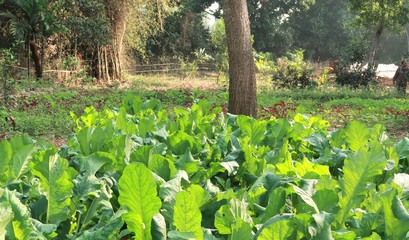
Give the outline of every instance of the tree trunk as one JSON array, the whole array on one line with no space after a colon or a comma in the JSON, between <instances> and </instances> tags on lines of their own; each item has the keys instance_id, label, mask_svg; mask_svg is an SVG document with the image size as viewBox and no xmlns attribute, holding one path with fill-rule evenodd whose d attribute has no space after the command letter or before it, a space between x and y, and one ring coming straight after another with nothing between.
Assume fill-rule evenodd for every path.
<instances>
[{"instance_id":1,"label":"tree trunk","mask_svg":"<svg viewBox=\"0 0 409 240\"><path fill-rule=\"evenodd\" d=\"M373 38L370 51L368 55L368 68L371 68L375 70L377 69L377 64L375 63L377 51L379 46L381 34L382 34L384 28L383 27L379 27L376 32Z\"/></svg>"},{"instance_id":2,"label":"tree trunk","mask_svg":"<svg viewBox=\"0 0 409 240\"><path fill-rule=\"evenodd\" d=\"M105 65L107 72L108 79L119 80L121 79L121 62L123 51L123 40L125 35L126 29L126 22L130 6L129 1L125 0L120 0L116 1L110 0L106 0L105 5L106 9L108 18L111 19L112 33L111 40L111 44L105 52L106 61Z\"/></svg>"},{"instance_id":3,"label":"tree trunk","mask_svg":"<svg viewBox=\"0 0 409 240\"><path fill-rule=\"evenodd\" d=\"M224 0L223 3L224 16L229 58L229 74L230 78L229 83L229 103L228 112L235 114L241 114L254 117L257 117L257 94L256 85L255 66L253 58L253 50L251 42L250 24L248 14L247 4L246 0Z\"/></svg>"},{"instance_id":4,"label":"tree trunk","mask_svg":"<svg viewBox=\"0 0 409 240\"><path fill-rule=\"evenodd\" d=\"M35 69L35 74L37 79L43 78L42 77L42 66L41 57L39 51L39 50L35 41L34 40L30 40L29 45L30 45L31 55L34 63Z\"/></svg>"},{"instance_id":5,"label":"tree trunk","mask_svg":"<svg viewBox=\"0 0 409 240\"><path fill-rule=\"evenodd\" d=\"M407 50L409 54L409 33L408 26L405 26L405 32L406 34L407 46L408 47Z\"/></svg>"}]
</instances>

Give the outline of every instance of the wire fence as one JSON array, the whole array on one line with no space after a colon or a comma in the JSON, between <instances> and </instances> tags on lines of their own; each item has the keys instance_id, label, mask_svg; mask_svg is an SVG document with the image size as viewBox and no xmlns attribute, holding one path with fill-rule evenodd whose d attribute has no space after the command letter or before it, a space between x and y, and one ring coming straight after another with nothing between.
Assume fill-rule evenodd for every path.
<instances>
[{"instance_id":1,"label":"wire fence","mask_svg":"<svg viewBox=\"0 0 409 240\"><path fill-rule=\"evenodd\" d=\"M157 73L170 74L177 74L182 73L186 71L192 70L193 68L185 67L185 68L179 63L174 63L169 63L147 64L138 65L134 65L130 68L125 69L126 72L133 74L153 74ZM194 68L194 70L198 72L212 72L216 71L216 66L215 64L207 63L199 63Z\"/></svg>"}]
</instances>

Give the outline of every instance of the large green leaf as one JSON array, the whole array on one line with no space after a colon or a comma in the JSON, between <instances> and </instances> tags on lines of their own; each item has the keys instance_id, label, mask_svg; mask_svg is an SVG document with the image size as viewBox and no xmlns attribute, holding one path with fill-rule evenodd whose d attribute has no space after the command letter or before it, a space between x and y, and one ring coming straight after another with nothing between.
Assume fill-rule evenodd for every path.
<instances>
[{"instance_id":1,"label":"large green leaf","mask_svg":"<svg viewBox=\"0 0 409 240\"><path fill-rule=\"evenodd\" d=\"M394 146L399 157L401 159L409 158L409 138L404 138L400 141Z\"/></svg>"},{"instance_id":2,"label":"large green leaf","mask_svg":"<svg viewBox=\"0 0 409 240\"><path fill-rule=\"evenodd\" d=\"M12 209L9 203L7 202L1 202L0 205L0 239L5 239L6 234L7 234L6 230L6 226L11 222L13 218L13 214Z\"/></svg>"},{"instance_id":3,"label":"large green leaf","mask_svg":"<svg viewBox=\"0 0 409 240\"><path fill-rule=\"evenodd\" d=\"M103 146L106 144L106 141L108 137L104 130L100 127L92 128L94 127L86 127L82 129L75 135L80 146L80 149L83 155L87 156L95 152L102 151Z\"/></svg>"},{"instance_id":4,"label":"large green leaf","mask_svg":"<svg viewBox=\"0 0 409 240\"><path fill-rule=\"evenodd\" d=\"M190 150L190 148L187 148L185 152L180 158L175 161L175 164L178 170L179 169L184 170L190 175L197 172L198 170L199 165L201 164L200 160L194 159L194 158Z\"/></svg>"},{"instance_id":5,"label":"large green leaf","mask_svg":"<svg viewBox=\"0 0 409 240\"><path fill-rule=\"evenodd\" d=\"M166 181L170 180L174 173L175 173L176 169L173 163L164 157L158 154L153 154L152 157L151 161L149 162L148 167L151 171L158 175Z\"/></svg>"},{"instance_id":6,"label":"large green leaf","mask_svg":"<svg viewBox=\"0 0 409 240\"><path fill-rule=\"evenodd\" d=\"M50 150L43 150L36 153L30 165L33 175L37 176L40 180L42 189L47 199L47 210L46 223L52 223L57 224L67 219L69 215L71 201L74 185L72 181L77 173L74 169L68 166L67 160L60 158L55 148Z\"/></svg>"},{"instance_id":7,"label":"large green leaf","mask_svg":"<svg viewBox=\"0 0 409 240\"><path fill-rule=\"evenodd\" d=\"M291 225L290 220L291 219L280 219L282 220L272 222L271 224L264 228L262 230L259 235L258 234L257 240L270 240L274 239L275 240L282 240L293 239L292 236L295 230L295 228Z\"/></svg>"},{"instance_id":8,"label":"large green leaf","mask_svg":"<svg viewBox=\"0 0 409 240\"><path fill-rule=\"evenodd\" d=\"M202 187L198 185L192 184L187 190L194 198L199 208L201 207L208 202L211 198L209 192L205 191Z\"/></svg>"},{"instance_id":9,"label":"large green leaf","mask_svg":"<svg viewBox=\"0 0 409 240\"><path fill-rule=\"evenodd\" d=\"M152 131L155 130L155 122L148 118L141 118L138 125L139 131L139 133L140 137L145 138L147 133Z\"/></svg>"},{"instance_id":10,"label":"large green leaf","mask_svg":"<svg viewBox=\"0 0 409 240\"><path fill-rule=\"evenodd\" d=\"M348 221L349 225L354 231L358 237L368 237L372 234L373 230L378 232L383 231L383 230L385 226L383 214L370 213L363 215L362 219L355 219L355 218ZM382 204L382 200L379 200L380 204Z\"/></svg>"},{"instance_id":11,"label":"large green leaf","mask_svg":"<svg viewBox=\"0 0 409 240\"><path fill-rule=\"evenodd\" d=\"M12 215L12 221L6 220L10 217L5 216L4 222L9 222L5 227L7 235L7 239L13 239L24 240L29 239L33 231L30 221L30 213L25 205L24 206L16 196L15 193L5 189L3 193L0 197L0 201L1 207L6 207L5 215L11 207Z\"/></svg>"},{"instance_id":12,"label":"large green leaf","mask_svg":"<svg viewBox=\"0 0 409 240\"><path fill-rule=\"evenodd\" d=\"M253 144L254 145L258 144L265 138L265 134L267 126L267 122L263 120L259 120L242 115L238 116L236 120L238 125L244 136L246 136L250 137L250 139L249 144Z\"/></svg>"},{"instance_id":13,"label":"large green leaf","mask_svg":"<svg viewBox=\"0 0 409 240\"><path fill-rule=\"evenodd\" d=\"M146 145L138 148L130 155L130 162L133 163L139 162L144 164L144 165L148 167L150 162L152 158L152 154L153 148L154 147Z\"/></svg>"},{"instance_id":14,"label":"large green leaf","mask_svg":"<svg viewBox=\"0 0 409 240\"><path fill-rule=\"evenodd\" d=\"M305 158L300 162L297 162L293 165L295 165L295 170L297 174L300 178L309 179L316 179L320 178L325 175L330 176L330 174L328 166L321 165L312 163Z\"/></svg>"},{"instance_id":15,"label":"large green leaf","mask_svg":"<svg viewBox=\"0 0 409 240\"><path fill-rule=\"evenodd\" d=\"M182 131L176 131L169 136L167 140L167 144L172 153L177 155L181 155L185 153L187 149L191 149L191 152L194 154L198 153L201 149L201 145L200 140L195 137L188 134Z\"/></svg>"},{"instance_id":16,"label":"large green leaf","mask_svg":"<svg viewBox=\"0 0 409 240\"><path fill-rule=\"evenodd\" d=\"M266 138L265 140L268 144L268 145L273 147L276 148L281 144L282 144L283 139L284 141L286 136L292 129L292 128L291 124L288 119L277 119L272 126L268 125L267 126L268 130L266 134Z\"/></svg>"},{"instance_id":17,"label":"large green leaf","mask_svg":"<svg viewBox=\"0 0 409 240\"><path fill-rule=\"evenodd\" d=\"M138 134L138 132L137 125L133 122L130 119L130 115L128 115L125 108L123 107L121 107L118 113L118 115L116 119L117 128L126 133L133 134Z\"/></svg>"},{"instance_id":18,"label":"large green leaf","mask_svg":"<svg viewBox=\"0 0 409 240\"><path fill-rule=\"evenodd\" d=\"M56 233L58 225L56 224L44 224L41 222L35 219L31 219L32 226L34 227L34 230L32 234L32 239L41 239L46 240L55 238L55 237L59 235Z\"/></svg>"},{"instance_id":19,"label":"large green leaf","mask_svg":"<svg viewBox=\"0 0 409 240\"><path fill-rule=\"evenodd\" d=\"M161 211L167 223L170 224L173 222L173 217L174 205L176 200L176 196L178 192L182 190L182 186L181 185L182 179L188 180L187 172L183 171L178 171L173 179L160 185L159 193L159 197L162 199L163 203Z\"/></svg>"},{"instance_id":20,"label":"large green leaf","mask_svg":"<svg viewBox=\"0 0 409 240\"><path fill-rule=\"evenodd\" d=\"M237 199L231 199L228 204L222 206L217 212L215 218L215 226L218 230L220 234L232 234L235 228L240 228L240 223L247 223L251 225L253 224L253 221L247 210L247 203L244 202Z\"/></svg>"},{"instance_id":21,"label":"large green leaf","mask_svg":"<svg viewBox=\"0 0 409 240\"><path fill-rule=\"evenodd\" d=\"M240 142L244 156L245 161L243 163L241 168L239 168L239 173L248 173L252 175L257 177L261 176L264 170L266 163L266 159L262 156L269 150L268 147L262 146L256 148L256 147L248 142L250 140L248 137L244 137Z\"/></svg>"},{"instance_id":22,"label":"large green leaf","mask_svg":"<svg viewBox=\"0 0 409 240\"><path fill-rule=\"evenodd\" d=\"M399 192L401 192L403 198L405 198L409 196L409 174L403 173L397 173L399 174L395 174L393 178L393 183L400 187Z\"/></svg>"},{"instance_id":23,"label":"large green leaf","mask_svg":"<svg viewBox=\"0 0 409 240\"><path fill-rule=\"evenodd\" d=\"M9 165L11 161L12 157L12 148L11 144L7 141L4 141L0 142L0 172L3 173L7 173L9 170ZM0 183L4 183L7 179L7 174L2 174L0 177Z\"/></svg>"},{"instance_id":24,"label":"large green leaf","mask_svg":"<svg viewBox=\"0 0 409 240\"><path fill-rule=\"evenodd\" d=\"M342 191L342 197L340 200L340 209L338 221L342 227L348 217L350 209L354 207L358 207L362 201L366 193L367 184L371 183L376 176L381 174L387 163L387 160L381 147L375 147L370 150L362 149L347 158L344 164L343 171L344 175L340 183Z\"/></svg>"},{"instance_id":25,"label":"large green leaf","mask_svg":"<svg viewBox=\"0 0 409 240\"><path fill-rule=\"evenodd\" d=\"M398 203L399 201L396 189L389 189L381 194L381 199L383 206L385 222L385 231L386 239L407 239L409 231L409 218L406 209L402 208L402 205Z\"/></svg>"},{"instance_id":26,"label":"large green leaf","mask_svg":"<svg viewBox=\"0 0 409 240\"><path fill-rule=\"evenodd\" d=\"M115 163L116 161L113 155L105 152L96 152L90 155L81 157L80 160L80 169L92 175L94 175L105 165L109 165L112 167Z\"/></svg>"},{"instance_id":27,"label":"large green leaf","mask_svg":"<svg viewBox=\"0 0 409 240\"><path fill-rule=\"evenodd\" d=\"M195 239L199 240L203 239L203 231L201 225L202 216L196 201L195 197L189 192L181 191L176 196L176 201L174 207L174 211L173 224L179 232L192 233L194 234Z\"/></svg>"},{"instance_id":28,"label":"large green leaf","mask_svg":"<svg viewBox=\"0 0 409 240\"><path fill-rule=\"evenodd\" d=\"M156 183L152 174L148 168L145 165L138 163L127 166L124 170L123 174L119 180L118 184L119 190L119 196L118 200L122 208L128 211L123 217L128 226L129 230L135 233L136 239L152 239L151 232L151 224L153 216L158 213L161 206L161 201L157 195Z\"/></svg>"},{"instance_id":29,"label":"large green leaf","mask_svg":"<svg viewBox=\"0 0 409 240\"><path fill-rule=\"evenodd\" d=\"M334 215L325 212L321 212L319 213L313 214L313 217L316 223L312 225L310 229L310 233L312 237L312 239L323 240L330 240L334 239L331 232L331 224L334 219Z\"/></svg>"},{"instance_id":30,"label":"large green leaf","mask_svg":"<svg viewBox=\"0 0 409 240\"><path fill-rule=\"evenodd\" d=\"M239 221L234 223L232 226L232 232L230 236L230 239L239 240L245 240L252 239L252 226L251 224L240 219Z\"/></svg>"},{"instance_id":31,"label":"large green leaf","mask_svg":"<svg viewBox=\"0 0 409 240\"><path fill-rule=\"evenodd\" d=\"M364 238L361 239L363 240L382 240L382 238L375 232L374 231L371 235L371 236Z\"/></svg>"},{"instance_id":32,"label":"large green leaf","mask_svg":"<svg viewBox=\"0 0 409 240\"><path fill-rule=\"evenodd\" d=\"M326 149L330 147L330 145L329 141L324 133L320 132L304 138L304 141L308 142L310 144L310 148L321 155L323 155L325 150Z\"/></svg>"},{"instance_id":33,"label":"large green leaf","mask_svg":"<svg viewBox=\"0 0 409 240\"><path fill-rule=\"evenodd\" d=\"M318 207L312 197L312 191L307 191L298 187L295 185L293 185L293 188L296 193L300 196L302 200L314 209L316 213L319 213L319 211Z\"/></svg>"},{"instance_id":34,"label":"large green leaf","mask_svg":"<svg viewBox=\"0 0 409 240\"><path fill-rule=\"evenodd\" d=\"M175 230L173 230L168 232L168 238L173 240L196 240L196 239L193 233L189 232L182 232Z\"/></svg>"},{"instance_id":35,"label":"large green leaf","mask_svg":"<svg viewBox=\"0 0 409 240\"><path fill-rule=\"evenodd\" d=\"M153 216L152 226L151 230L152 236L154 240L166 240L167 238L167 228L165 220L165 218L159 213Z\"/></svg>"},{"instance_id":36,"label":"large green leaf","mask_svg":"<svg viewBox=\"0 0 409 240\"><path fill-rule=\"evenodd\" d=\"M354 151L358 151L358 150L366 145L370 139L370 132L363 123L356 121L353 121L349 122L345 130L345 140L347 143L350 149Z\"/></svg>"},{"instance_id":37,"label":"large green leaf","mask_svg":"<svg viewBox=\"0 0 409 240\"><path fill-rule=\"evenodd\" d=\"M312 198L315 203L320 211L330 212L334 212L337 205L339 201L339 197L337 192L332 189L333 190L324 189L320 189L322 190L317 190L314 194Z\"/></svg>"},{"instance_id":38,"label":"large green leaf","mask_svg":"<svg viewBox=\"0 0 409 240\"><path fill-rule=\"evenodd\" d=\"M94 229L90 230L85 230L80 237L76 238L78 240L97 240L116 239L120 239L115 235L117 235L123 225L123 222L121 216L123 213L123 209L122 211L118 211L114 216L102 225Z\"/></svg>"},{"instance_id":39,"label":"large green leaf","mask_svg":"<svg viewBox=\"0 0 409 240\"><path fill-rule=\"evenodd\" d=\"M35 150L35 148L34 144L29 144L27 145L21 146L18 148L14 148L13 146L13 155L10 166L9 171L9 175L8 182L18 179L25 173L28 171L28 166L33 154Z\"/></svg>"},{"instance_id":40,"label":"large green leaf","mask_svg":"<svg viewBox=\"0 0 409 240\"><path fill-rule=\"evenodd\" d=\"M267 206L266 207L266 211L265 215L263 219L264 221L275 216L276 215L282 211L280 210L284 207L286 200L286 190L282 187L280 187L275 189L270 193Z\"/></svg>"}]
</instances>

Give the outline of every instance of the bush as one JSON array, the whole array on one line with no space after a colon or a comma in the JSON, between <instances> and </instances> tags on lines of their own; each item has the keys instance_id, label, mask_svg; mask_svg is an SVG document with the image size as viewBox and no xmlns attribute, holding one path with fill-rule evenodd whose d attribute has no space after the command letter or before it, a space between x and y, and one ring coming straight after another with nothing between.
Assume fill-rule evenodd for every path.
<instances>
[{"instance_id":1,"label":"bush","mask_svg":"<svg viewBox=\"0 0 409 240\"><path fill-rule=\"evenodd\" d=\"M217 78L217 84L221 83L223 85L228 85L228 74L229 68L227 48L227 43L225 31L225 27L223 18L218 20L217 20L211 33L211 41L213 49L213 54L214 62L216 66L216 71L218 75Z\"/></svg>"},{"instance_id":2,"label":"bush","mask_svg":"<svg viewBox=\"0 0 409 240\"><path fill-rule=\"evenodd\" d=\"M343 65L336 68L335 71L336 75L335 82L340 85L343 86L349 86L355 88L362 87L366 87L370 85L371 83L375 83L376 81L376 72L375 68L368 67L366 68L355 68L351 70L350 69L347 65L343 64Z\"/></svg>"},{"instance_id":3,"label":"bush","mask_svg":"<svg viewBox=\"0 0 409 240\"><path fill-rule=\"evenodd\" d=\"M277 67L273 73L273 83L278 86L282 88L301 88L312 87L317 85L315 81L314 82L312 77L313 73L313 69L310 64L304 61L304 50L298 50L293 53L287 53L287 57L282 57L277 60Z\"/></svg>"},{"instance_id":4,"label":"bush","mask_svg":"<svg viewBox=\"0 0 409 240\"><path fill-rule=\"evenodd\" d=\"M338 66L335 67L334 71L336 75L335 82L342 86L349 86L354 88L363 87L368 87L371 83L376 82L376 68L372 67L363 67L366 60L366 56L368 49L368 45L365 39L358 38L355 40L350 42L347 47Z\"/></svg>"},{"instance_id":5,"label":"bush","mask_svg":"<svg viewBox=\"0 0 409 240\"><path fill-rule=\"evenodd\" d=\"M254 55L255 59L255 63L257 72L264 75L264 74L268 74L269 75L277 70L276 69L275 63L273 59L273 55L271 53L255 52Z\"/></svg>"}]
</instances>

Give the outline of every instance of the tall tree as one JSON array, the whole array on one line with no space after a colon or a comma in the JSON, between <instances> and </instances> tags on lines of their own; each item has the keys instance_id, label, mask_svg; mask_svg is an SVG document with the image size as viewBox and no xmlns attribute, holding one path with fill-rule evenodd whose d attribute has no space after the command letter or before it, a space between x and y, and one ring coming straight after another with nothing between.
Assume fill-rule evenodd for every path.
<instances>
[{"instance_id":1,"label":"tall tree","mask_svg":"<svg viewBox=\"0 0 409 240\"><path fill-rule=\"evenodd\" d=\"M289 21L293 16L295 14L300 12L304 13L315 0L248 0L248 4L251 26L251 31L254 37L254 48L258 51L275 53L273 54L280 56L286 53L292 46L294 44L293 29Z\"/></svg>"},{"instance_id":2,"label":"tall tree","mask_svg":"<svg viewBox=\"0 0 409 240\"><path fill-rule=\"evenodd\" d=\"M229 74L230 78L229 83L229 112L236 114L240 114L257 117L257 96L255 70L253 55L253 48L251 42L250 24L246 0L224 0L223 5L229 60Z\"/></svg>"},{"instance_id":3,"label":"tall tree","mask_svg":"<svg viewBox=\"0 0 409 240\"><path fill-rule=\"evenodd\" d=\"M364 26L373 31L371 47L367 57L369 66L375 67L375 59L381 36L385 29L390 29L392 30L401 28L409 22L409 2L405 0L349 0L349 9L357 14L357 17L355 23L360 26Z\"/></svg>"},{"instance_id":4,"label":"tall tree","mask_svg":"<svg viewBox=\"0 0 409 240\"><path fill-rule=\"evenodd\" d=\"M293 31L293 38L294 42L293 47L300 48L305 50L305 57L309 59L319 60L337 59L345 51L346 43L350 41L352 37L350 31L344 26L346 21L353 17L347 13L346 1L340 0L316 0L314 4L310 5L306 10L294 12L288 21L290 26Z\"/></svg>"}]
</instances>

